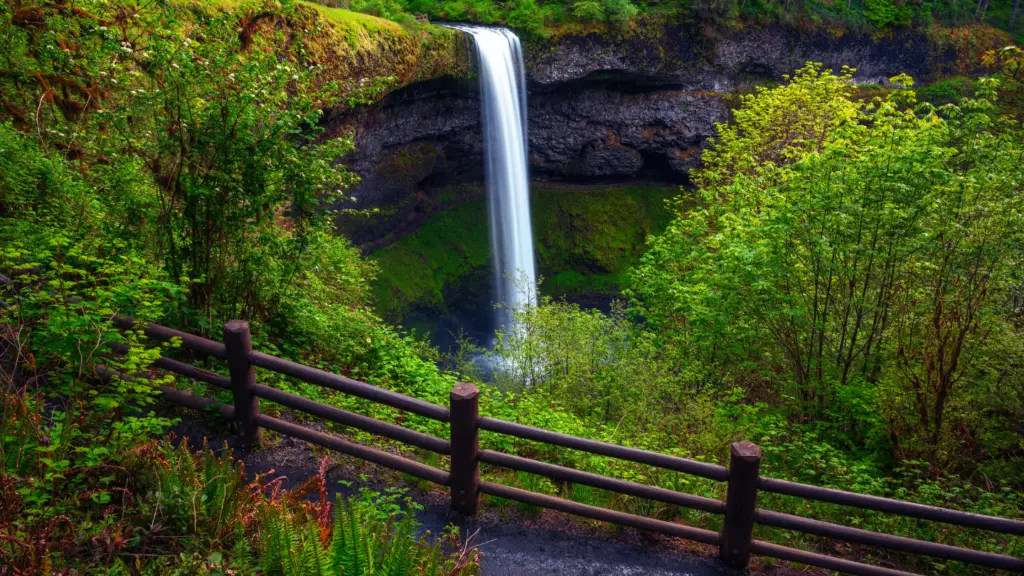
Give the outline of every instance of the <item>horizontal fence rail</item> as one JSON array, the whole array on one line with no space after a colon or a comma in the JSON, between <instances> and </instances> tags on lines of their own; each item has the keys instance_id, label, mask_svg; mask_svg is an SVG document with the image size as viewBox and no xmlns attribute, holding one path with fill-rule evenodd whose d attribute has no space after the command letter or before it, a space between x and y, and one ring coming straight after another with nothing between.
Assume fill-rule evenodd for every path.
<instances>
[{"instance_id":1,"label":"horizontal fence rail","mask_svg":"<svg viewBox=\"0 0 1024 576\"><path fill-rule=\"evenodd\" d=\"M495 483L483 482L480 486L481 492L503 498L584 517L677 537L717 546L721 536L715 532L674 523L588 505L552 496L532 492Z\"/></svg>"},{"instance_id":2,"label":"horizontal fence rail","mask_svg":"<svg viewBox=\"0 0 1024 576\"><path fill-rule=\"evenodd\" d=\"M425 479L440 485L447 485L449 473L406 458L355 443L349 442L335 436L321 433L299 425L265 415L258 415L257 420L262 427L330 449L378 464L402 472ZM234 419L236 410L231 406L220 403L214 400L180 391L168 386L160 386L165 399L175 404L196 410L215 411L227 418Z\"/></svg>"},{"instance_id":3,"label":"horizontal fence rail","mask_svg":"<svg viewBox=\"0 0 1024 576\"><path fill-rule=\"evenodd\" d=\"M1024 537L1024 521L981 515L881 497L848 492L787 481L762 477L759 481L759 487L762 491L859 508L889 513L897 515L998 532Z\"/></svg>"},{"instance_id":4,"label":"horizontal fence rail","mask_svg":"<svg viewBox=\"0 0 1024 576\"><path fill-rule=\"evenodd\" d=\"M860 576L919 576L913 573L851 561L787 547L762 541L754 540L750 546L750 552L759 555L808 565Z\"/></svg>"},{"instance_id":5,"label":"horizontal fence rail","mask_svg":"<svg viewBox=\"0 0 1024 576\"><path fill-rule=\"evenodd\" d=\"M254 385L253 390L254 395L292 409L395 440L444 455L450 455L451 446L449 441L393 424L385 422L312 401L306 398L262 385Z\"/></svg>"},{"instance_id":6,"label":"horizontal fence rail","mask_svg":"<svg viewBox=\"0 0 1024 576\"><path fill-rule=\"evenodd\" d=\"M448 410L440 406L431 403L340 376L321 370L258 352L252 352L247 356L253 365L296 378L300 380L352 395L444 422L448 421Z\"/></svg>"},{"instance_id":7,"label":"horizontal fence rail","mask_svg":"<svg viewBox=\"0 0 1024 576\"><path fill-rule=\"evenodd\" d=\"M629 495L717 514L725 514L725 504L718 500L688 494L662 488L627 481L502 453L489 450L480 450L477 457L480 462L544 476L557 480L575 483Z\"/></svg>"},{"instance_id":8,"label":"horizontal fence rail","mask_svg":"<svg viewBox=\"0 0 1024 576\"><path fill-rule=\"evenodd\" d=\"M226 358L227 353L225 344L173 329L151 323L142 323L130 317L118 315L114 317L113 321L116 326L126 330L142 329L145 334L151 338L162 341L167 341L173 338L180 338L183 347L199 353L222 359Z\"/></svg>"},{"instance_id":9,"label":"horizontal fence rail","mask_svg":"<svg viewBox=\"0 0 1024 576\"><path fill-rule=\"evenodd\" d=\"M1010 556L967 549L864 530L767 510L756 510L754 514L754 523L825 537L906 552L974 564L994 568L1020 571L1024 570L1024 561Z\"/></svg>"},{"instance_id":10,"label":"horizontal fence rail","mask_svg":"<svg viewBox=\"0 0 1024 576\"><path fill-rule=\"evenodd\" d=\"M720 481L728 481L729 471L725 467L608 443L561 434L529 426L492 418L479 418L478 425L481 429L544 443L556 445L600 455L646 464L665 469L689 474Z\"/></svg>"},{"instance_id":11,"label":"horizontal fence rail","mask_svg":"<svg viewBox=\"0 0 1024 576\"><path fill-rule=\"evenodd\" d=\"M750 442L734 443L729 467L561 434L529 426L478 415L479 393L472 384L458 384L452 391L448 408L252 350L247 322L233 321L224 326L224 344L153 324L140 324L129 317L116 317L115 324L126 329L142 329L147 336L161 341L179 337L183 347L199 354L227 360L230 378L170 358L160 357L152 365L232 392L232 405L160 385L165 400L192 409L214 412L238 423L243 445L259 442L259 429L267 429L368 461L450 488L452 508L461 513L475 514L480 493L593 519L718 546L721 559L733 567L744 568L752 554L864 576L908 576L908 572L800 550L752 539L754 524L885 549L1024 573L1024 560L1010 556L885 534L757 508L756 501L759 491L1017 536L1024 535L1023 521L982 515L763 477L759 475L761 449ZM483 430L647 465L727 483L727 497L722 501L619 479L478 447L478 430ZM479 463L545 476L560 482L573 483L724 516L722 533L599 507L480 480ZM449 440L330 406L255 382L256 367L450 424ZM260 413L259 399L452 458L449 471L444 470ZM124 344L106 343L117 353L128 352ZM107 379L115 374L102 368L96 372Z\"/></svg>"},{"instance_id":12,"label":"horizontal fence rail","mask_svg":"<svg viewBox=\"0 0 1024 576\"><path fill-rule=\"evenodd\" d=\"M330 449L381 465L402 472L424 479L443 486L448 484L450 476L448 472L409 459L359 444L346 441L334 436L314 431L302 426L264 415L259 415L256 420L261 426L279 433L297 438Z\"/></svg>"},{"instance_id":13,"label":"horizontal fence rail","mask_svg":"<svg viewBox=\"0 0 1024 576\"><path fill-rule=\"evenodd\" d=\"M168 357L161 357L153 362L152 366L165 369L187 377L191 379L207 383L222 389L230 389L231 385L230 378L214 373ZM110 342L105 342L106 346L121 354L127 353L129 349L128 345Z\"/></svg>"}]
</instances>

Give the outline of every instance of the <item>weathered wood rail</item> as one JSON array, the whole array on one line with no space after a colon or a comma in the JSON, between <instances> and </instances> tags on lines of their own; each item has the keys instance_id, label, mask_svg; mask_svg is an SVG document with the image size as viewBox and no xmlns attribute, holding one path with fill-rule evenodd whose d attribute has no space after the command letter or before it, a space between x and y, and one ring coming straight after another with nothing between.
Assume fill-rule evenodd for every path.
<instances>
[{"instance_id":1,"label":"weathered wood rail","mask_svg":"<svg viewBox=\"0 0 1024 576\"><path fill-rule=\"evenodd\" d=\"M406 473L450 488L452 508L468 516L477 512L480 494L487 494L580 516L718 546L721 559L731 567L746 568L751 555L760 555L858 575L906 575L910 573L753 540L754 525L770 526L838 540L1009 571L1024 573L1024 559L870 531L757 508L758 493L766 492L1024 537L1024 521L976 514L763 477L759 473L761 449L746 440L733 445L729 468L567 435L479 415L478 390L471 384L459 384L452 390L447 408L253 350L247 322L235 320L224 325L222 343L153 324L141 326L147 336L161 340L180 338L183 347L204 355L226 360L230 378L164 356L154 366L233 392L233 406L163 386L165 400L194 409L214 411L237 422L243 445L257 443L264 428ZM648 465L727 483L726 500L722 501L609 477L479 448L479 429ZM480 480L479 463L517 470L709 513L724 515L722 531L717 532L603 508ZM257 383L256 367L450 424L448 440L323 404ZM260 413L260 399L449 457L448 471L313 430ZM119 316L114 322L126 329L138 327L133 319ZM112 348L123 351L125 347L111 343Z\"/></svg>"}]
</instances>

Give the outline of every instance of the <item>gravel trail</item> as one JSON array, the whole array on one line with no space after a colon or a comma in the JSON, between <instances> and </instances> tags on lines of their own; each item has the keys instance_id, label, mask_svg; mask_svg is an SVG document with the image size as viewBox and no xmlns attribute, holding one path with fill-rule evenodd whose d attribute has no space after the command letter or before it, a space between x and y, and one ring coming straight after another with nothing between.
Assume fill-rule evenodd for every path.
<instances>
[{"instance_id":1,"label":"gravel trail","mask_svg":"<svg viewBox=\"0 0 1024 576\"><path fill-rule=\"evenodd\" d=\"M410 477L355 459L333 455L327 475L327 486L332 498L339 493L348 496L363 487L379 492L389 488L404 487L415 501L425 508L416 514L424 529L437 536L448 523L458 525L463 536L474 535L474 544L481 551L481 576L737 576L739 572L727 569L715 557L715 547L574 518L554 511L525 512L514 506L483 506L476 517L462 516L450 511L446 489L423 483L410 482ZM247 476L267 474L272 478L283 477L285 487L294 487L315 476L326 451L292 438L283 437L269 448L253 451L235 450L234 455L244 462ZM188 413L178 413L183 420L173 431L178 438L186 438L193 447L201 446L205 438L212 449L234 448L235 438L225 427L189 417ZM786 569L768 568L756 573L777 576L791 576L797 573Z\"/></svg>"}]
</instances>

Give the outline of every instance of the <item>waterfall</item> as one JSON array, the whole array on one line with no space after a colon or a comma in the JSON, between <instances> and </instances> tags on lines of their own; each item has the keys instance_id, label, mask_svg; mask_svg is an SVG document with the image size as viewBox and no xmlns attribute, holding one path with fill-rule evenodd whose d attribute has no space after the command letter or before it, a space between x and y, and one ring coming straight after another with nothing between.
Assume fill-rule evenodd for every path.
<instances>
[{"instance_id":1,"label":"waterfall","mask_svg":"<svg viewBox=\"0 0 1024 576\"><path fill-rule=\"evenodd\" d=\"M527 167L527 129L525 73L521 45L517 36L507 29L457 25L455 27L473 36L478 57L482 110L482 123L486 164L486 185L491 247L498 301L496 327L511 327L511 312L536 303L536 281L532 230L529 207L529 183Z\"/></svg>"}]
</instances>

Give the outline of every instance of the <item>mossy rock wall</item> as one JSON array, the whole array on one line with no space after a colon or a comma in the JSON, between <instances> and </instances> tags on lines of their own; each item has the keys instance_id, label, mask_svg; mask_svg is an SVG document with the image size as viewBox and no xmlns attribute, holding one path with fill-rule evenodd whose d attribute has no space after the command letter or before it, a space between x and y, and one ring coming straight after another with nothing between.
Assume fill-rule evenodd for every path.
<instances>
[{"instance_id":1,"label":"mossy rock wall","mask_svg":"<svg viewBox=\"0 0 1024 576\"><path fill-rule=\"evenodd\" d=\"M543 276L542 292L552 296L578 296L592 294L616 294L627 285L629 271L643 252L647 236L663 231L674 214L666 202L682 193L677 187L629 186L623 188L588 190L540 190L533 195L532 216L539 273Z\"/></svg>"},{"instance_id":2,"label":"mossy rock wall","mask_svg":"<svg viewBox=\"0 0 1024 576\"><path fill-rule=\"evenodd\" d=\"M439 311L447 309L446 294L450 294L461 288L464 280L476 276L487 267L490 257L485 202L479 198L465 201L432 217L414 233L405 236L393 244L372 253L370 257L378 263L380 271L373 285L377 312L390 321L396 321L412 309L429 309Z\"/></svg>"},{"instance_id":3,"label":"mossy rock wall","mask_svg":"<svg viewBox=\"0 0 1024 576\"><path fill-rule=\"evenodd\" d=\"M667 201L682 194L675 186L629 186L586 190L534 188L531 194L531 208L538 272L545 279L541 287L542 293L553 297L616 293L625 286L629 270L643 251L647 236L662 231L674 214ZM490 290L490 248L485 199L475 195L429 218L419 229L388 246L372 252L370 256L381 268L373 287L378 313L390 320L398 320L413 310L427 310L439 315L445 314L454 302L468 294Z\"/></svg>"},{"instance_id":4,"label":"mossy rock wall","mask_svg":"<svg viewBox=\"0 0 1024 576\"><path fill-rule=\"evenodd\" d=\"M470 62L465 34L448 28L423 24L411 29L388 20L347 10L303 2L297 7L295 20L291 25L318 32L305 36L304 49L313 62L329 68L333 74L327 78L344 82L376 77L396 77L399 86L446 76L467 76Z\"/></svg>"},{"instance_id":5,"label":"mossy rock wall","mask_svg":"<svg viewBox=\"0 0 1024 576\"><path fill-rule=\"evenodd\" d=\"M325 108L343 107L379 99L392 90L414 83L444 77L469 77L470 54L466 36L459 31L439 26L421 23L405 26L389 20L340 8L334 8L299 0L292 10L270 4L261 6L236 0L219 0L215 2L183 0L180 5L198 14L220 11L243 11L241 34L252 39L254 47L286 53L305 66L321 66L323 71L317 77L322 84L336 83L339 89L323 103ZM374 90L375 79L391 78L391 82L382 83Z\"/></svg>"}]
</instances>

